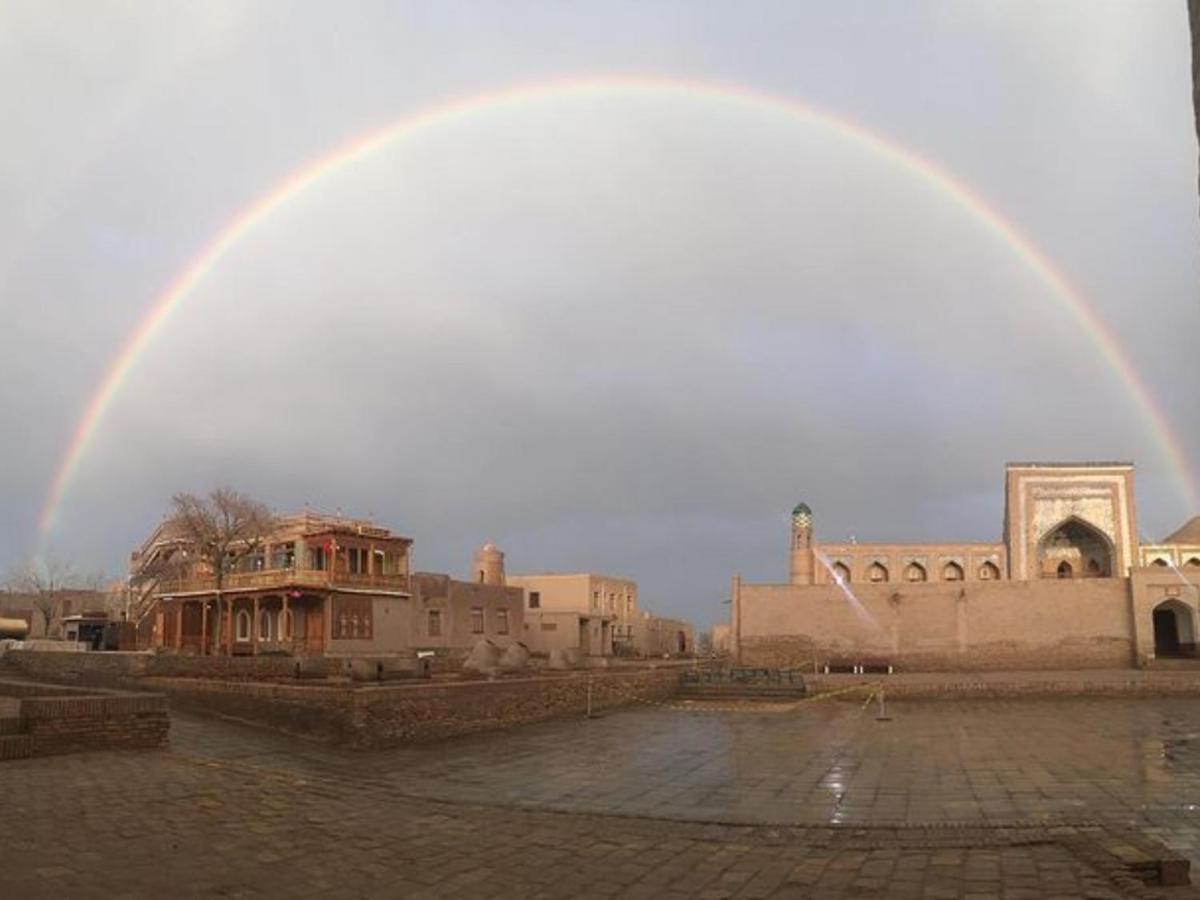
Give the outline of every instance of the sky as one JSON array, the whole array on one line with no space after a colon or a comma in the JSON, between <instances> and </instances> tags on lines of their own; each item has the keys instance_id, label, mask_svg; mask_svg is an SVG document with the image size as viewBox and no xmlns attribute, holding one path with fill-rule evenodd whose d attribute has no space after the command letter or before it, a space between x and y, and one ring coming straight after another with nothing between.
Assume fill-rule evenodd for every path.
<instances>
[{"instance_id":1,"label":"sky","mask_svg":"<svg viewBox=\"0 0 1200 900\"><path fill-rule=\"evenodd\" d=\"M81 570L123 575L128 555L164 515L172 493L232 485L285 512L305 508L371 517L414 539L415 567L466 576L473 547L496 540L511 572L590 570L637 579L643 607L708 625L726 617L730 575L776 583L787 578L788 513L802 499L814 509L817 540L999 540L1006 460L1134 460L1141 532L1158 539L1199 511L1149 418L1146 396L1167 424L1190 479L1200 477L1197 155L1184 2L626 2L73 3L0 1L0 422L0 570L47 549ZM484 103L402 136L312 182L239 238L189 291L133 361L79 456L46 534L38 522L84 413L138 326L211 241L294 172L364 134L458 101L538 85L522 102ZM1053 288L979 216L879 146L897 146L978 195L1067 280L1119 345L1147 394L1141 399ZM837 121L872 132L881 144L849 138ZM604 80L603 91L553 89L580 80Z\"/></svg>"}]
</instances>

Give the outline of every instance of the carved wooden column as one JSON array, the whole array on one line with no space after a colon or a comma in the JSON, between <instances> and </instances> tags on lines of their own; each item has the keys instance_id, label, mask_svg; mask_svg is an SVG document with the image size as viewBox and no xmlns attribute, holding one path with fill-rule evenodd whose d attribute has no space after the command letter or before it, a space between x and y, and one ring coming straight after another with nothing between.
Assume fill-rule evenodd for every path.
<instances>
[{"instance_id":1,"label":"carved wooden column","mask_svg":"<svg viewBox=\"0 0 1200 900\"><path fill-rule=\"evenodd\" d=\"M250 634L251 640L252 655L257 655L260 635L260 614L259 597L256 593L253 598L252 605L252 617Z\"/></svg>"}]
</instances>

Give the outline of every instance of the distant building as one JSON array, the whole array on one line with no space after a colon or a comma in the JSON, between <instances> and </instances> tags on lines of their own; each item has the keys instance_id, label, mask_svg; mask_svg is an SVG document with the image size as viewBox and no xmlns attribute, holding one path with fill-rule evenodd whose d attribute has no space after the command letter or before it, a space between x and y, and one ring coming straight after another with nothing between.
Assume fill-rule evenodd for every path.
<instances>
[{"instance_id":1,"label":"distant building","mask_svg":"<svg viewBox=\"0 0 1200 900\"><path fill-rule=\"evenodd\" d=\"M1143 664L1157 657L1196 656L1200 608L1200 516L1157 544L1141 544L1137 526L1132 463L1010 463L1006 468L1003 538L995 543L817 543L812 510L803 502L792 509L789 583L748 585L733 577L731 647L736 659L747 664L802 665L821 660L875 658L916 668L1011 667L1038 668Z\"/></svg>"},{"instance_id":2,"label":"distant building","mask_svg":"<svg viewBox=\"0 0 1200 900\"><path fill-rule=\"evenodd\" d=\"M695 649L694 627L684 620L662 618L640 609L637 583L630 579L594 573L543 573L508 576L508 584L521 588L525 597L525 642L533 652L547 654L552 650L576 650L585 656L657 656L692 654Z\"/></svg>"},{"instance_id":3,"label":"distant building","mask_svg":"<svg viewBox=\"0 0 1200 900\"><path fill-rule=\"evenodd\" d=\"M632 647L633 636L630 627L637 611L637 584L631 580L589 573L545 573L508 576L508 584L524 591L524 641L534 653L548 653L552 650L576 650L584 656L610 656L615 647Z\"/></svg>"},{"instance_id":4,"label":"distant building","mask_svg":"<svg viewBox=\"0 0 1200 900\"><path fill-rule=\"evenodd\" d=\"M102 614L110 605L111 599L105 592L82 589L62 589L45 596L33 593L0 591L0 618L23 619L29 626L28 637L32 639L47 638L55 639L63 637L63 621L69 617L84 614ZM43 609L50 612L50 621L48 629Z\"/></svg>"}]
</instances>

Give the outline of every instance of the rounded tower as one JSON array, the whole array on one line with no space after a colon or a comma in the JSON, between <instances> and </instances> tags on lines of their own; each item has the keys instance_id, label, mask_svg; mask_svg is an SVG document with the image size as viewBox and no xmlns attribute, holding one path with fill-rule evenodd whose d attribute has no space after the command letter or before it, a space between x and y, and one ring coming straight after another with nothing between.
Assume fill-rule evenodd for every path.
<instances>
[{"instance_id":1,"label":"rounded tower","mask_svg":"<svg viewBox=\"0 0 1200 900\"><path fill-rule=\"evenodd\" d=\"M506 584L504 561L504 553L499 550L493 542L488 541L473 553L472 580L478 583L502 586Z\"/></svg>"},{"instance_id":2,"label":"rounded tower","mask_svg":"<svg viewBox=\"0 0 1200 900\"><path fill-rule=\"evenodd\" d=\"M812 548L813 514L809 506L802 502L794 507L791 518L790 576L792 584L814 584L814 556Z\"/></svg>"}]
</instances>

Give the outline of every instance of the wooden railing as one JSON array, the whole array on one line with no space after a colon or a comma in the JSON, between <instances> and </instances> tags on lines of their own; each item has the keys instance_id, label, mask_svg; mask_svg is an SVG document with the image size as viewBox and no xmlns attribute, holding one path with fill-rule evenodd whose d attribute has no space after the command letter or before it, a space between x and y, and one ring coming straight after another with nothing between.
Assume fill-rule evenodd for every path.
<instances>
[{"instance_id":1,"label":"wooden railing","mask_svg":"<svg viewBox=\"0 0 1200 900\"><path fill-rule=\"evenodd\" d=\"M409 587L408 576L399 574L368 574L292 568L228 573L223 578L222 589L228 591L285 589L289 587L312 588L346 587L361 589L375 589L395 591L406 591ZM155 591L155 595L162 596L177 593L192 593L216 590L216 579L210 575L184 577L161 582Z\"/></svg>"}]
</instances>

